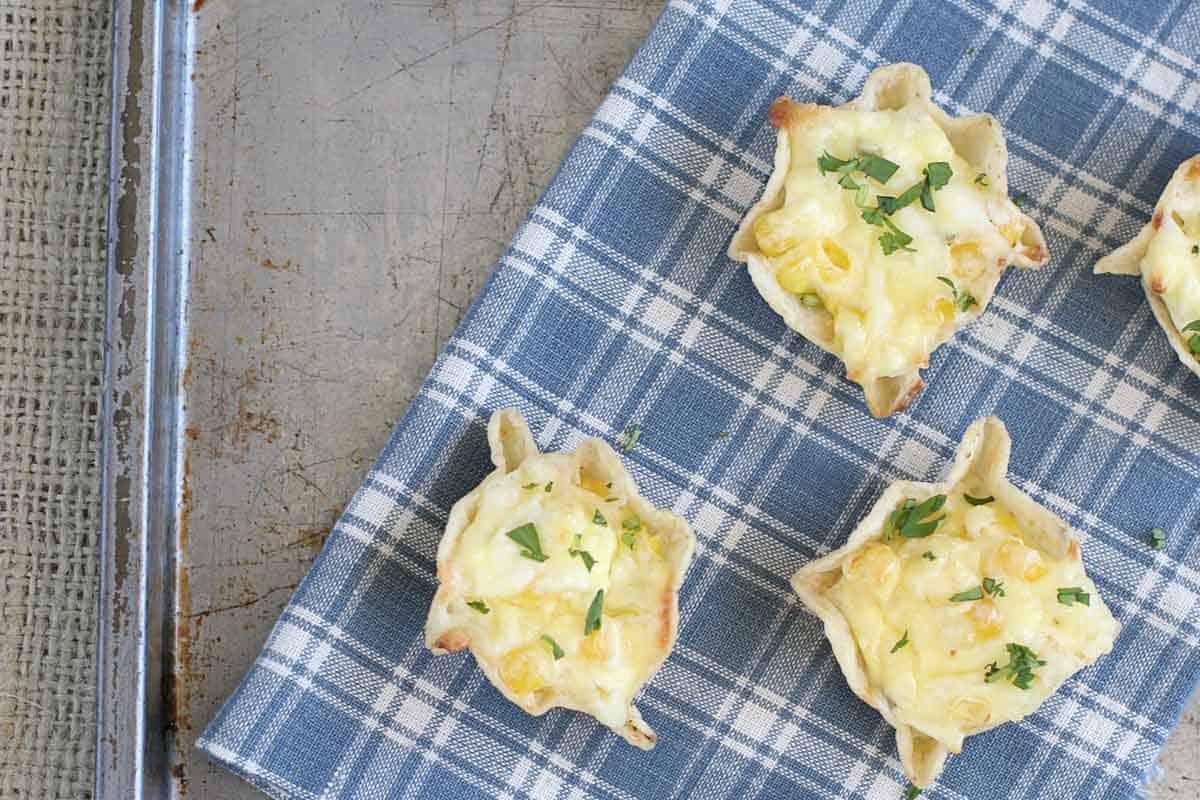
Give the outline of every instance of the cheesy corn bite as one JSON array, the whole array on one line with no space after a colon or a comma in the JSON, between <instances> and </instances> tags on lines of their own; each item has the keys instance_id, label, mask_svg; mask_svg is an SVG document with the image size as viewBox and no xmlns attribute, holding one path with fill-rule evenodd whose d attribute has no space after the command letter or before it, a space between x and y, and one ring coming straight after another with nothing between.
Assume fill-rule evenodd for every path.
<instances>
[{"instance_id":1,"label":"cheesy corn bite","mask_svg":"<svg viewBox=\"0 0 1200 800\"><path fill-rule=\"evenodd\" d=\"M872 72L860 97L837 108L780 99L771 106L770 121L778 130L774 167L761 199L749 211L730 244L729 257L746 263L758 291L789 326L845 363L848 378L863 387L870 412L881 417L905 409L924 386L919 370L927 366L931 352L985 309L1006 266L1037 267L1049 261L1041 229L1007 197L1007 153L1000 125L988 114L953 119L931 101L931 85L925 71L912 64L895 64Z\"/></svg>"},{"instance_id":2,"label":"cheesy corn bite","mask_svg":"<svg viewBox=\"0 0 1200 800\"><path fill-rule=\"evenodd\" d=\"M805 604L822 620L835 655L854 693L881 713L896 730L899 755L906 773L915 785L924 786L936 779L948 754L960 752L966 737L1031 714L1069 677L1110 650L1120 628L1085 571L1080 548L1064 522L1009 483L1006 474L1011 442L1001 421L987 417L968 428L946 484L900 483L889 488L842 548L798 570L791 582Z\"/></svg>"},{"instance_id":3,"label":"cheesy corn bite","mask_svg":"<svg viewBox=\"0 0 1200 800\"><path fill-rule=\"evenodd\" d=\"M598 438L584 441L574 453L539 453L522 415L511 409L494 413L487 431L495 471L453 507L437 554L438 586L426 625L426 643L437 655L469 648L491 683L507 698L531 714L539 715L556 706L588 713L639 748L651 749L656 735L642 719L632 700L669 654L677 635L679 589L694 548L694 536L682 518L645 501L616 453Z\"/></svg>"}]
</instances>

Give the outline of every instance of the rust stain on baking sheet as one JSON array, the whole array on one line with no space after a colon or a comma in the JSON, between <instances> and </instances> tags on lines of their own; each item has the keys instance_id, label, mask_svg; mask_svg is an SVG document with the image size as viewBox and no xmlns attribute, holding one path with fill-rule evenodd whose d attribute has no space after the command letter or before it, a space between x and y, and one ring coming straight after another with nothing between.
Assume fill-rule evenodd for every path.
<instances>
[{"instance_id":1,"label":"rust stain on baking sheet","mask_svg":"<svg viewBox=\"0 0 1200 800\"><path fill-rule=\"evenodd\" d=\"M193 497L191 485L191 449L186 441L181 444L184 452L180 485L180 501L175 558L174 612L175 616L174 635L164 687L165 701L164 735L177 742L182 738L179 734L191 731L193 726L190 710L190 687L192 675L192 643L190 586L187 559L190 516L193 506ZM188 785L184 756L177 747L170 750L175 761L170 771L180 796L186 795ZM193 427L185 430L186 440L193 440L198 433Z\"/></svg>"},{"instance_id":2,"label":"rust stain on baking sheet","mask_svg":"<svg viewBox=\"0 0 1200 800\"><path fill-rule=\"evenodd\" d=\"M192 5L192 9L193 13L199 12L205 4L206 4L207 0L194 0Z\"/></svg>"},{"instance_id":3,"label":"rust stain on baking sheet","mask_svg":"<svg viewBox=\"0 0 1200 800\"><path fill-rule=\"evenodd\" d=\"M290 271L294 269L298 271L299 264L294 265L290 258L281 262L274 261L270 258L264 258L261 262L262 267L269 270L280 271Z\"/></svg>"}]
</instances>

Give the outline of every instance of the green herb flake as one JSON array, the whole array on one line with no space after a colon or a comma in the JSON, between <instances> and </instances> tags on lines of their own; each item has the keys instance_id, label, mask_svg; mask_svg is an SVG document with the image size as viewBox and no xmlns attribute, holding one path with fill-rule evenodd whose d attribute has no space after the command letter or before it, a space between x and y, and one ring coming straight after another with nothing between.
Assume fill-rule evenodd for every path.
<instances>
[{"instance_id":1,"label":"green herb flake","mask_svg":"<svg viewBox=\"0 0 1200 800\"><path fill-rule=\"evenodd\" d=\"M987 594L996 597L1001 597L1005 596L1005 591L1002 582L989 577L984 577L982 581L982 588Z\"/></svg>"},{"instance_id":2,"label":"green herb flake","mask_svg":"<svg viewBox=\"0 0 1200 800\"><path fill-rule=\"evenodd\" d=\"M892 533L896 533L905 538L923 538L933 533L944 519L944 515L928 521L923 520L941 509L946 501L946 495L935 495L918 504L915 499L908 498L901 507L892 513L885 524L884 539L889 541Z\"/></svg>"},{"instance_id":3,"label":"green herb flake","mask_svg":"<svg viewBox=\"0 0 1200 800\"><path fill-rule=\"evenodd\" d=\"M572 545L568 550L569 557L580 557L588 572L590 572L596 561L592 555L587 551L582 549L582 534L576 533L573 539Z\"/></svg>"},{"instance_id":4,"label":"green herb flake","mask_svg":"<svg viewBox=\"0 0 1200 800\"><path fill-rule=\"evenodd\" d=\"M539 484L535 482L531 482L526 484L521 487L523 490L527 490L532 489L538 486Z\"/></svg>"},{"instance_id":5,"label":"green herb flake","mask_svg":"<svg viewBox=\"0 0 1200 800\"><path fill-rule=\"evenodd\" d=\"M904 800L915 800L921 793L922 789L914 785L910 785L906 791L904 796Z\"/></svg>"},{"instance_id":6,"label":"green herb flake","mask_svg":"<svg viewBox=\"0 0 1200 800\"><path fill-rule=\"evenodd\" d=\"M935 554L931 551L925 551L922 555L923 558L932 562L936 560Z\"/></svg>"},{"instance_id":7,"label":"green herb flake","mask_svg":"<svg viewBox=\"0 0 1200 800\"><path fill-rule=\"evenodd\" d=\"M1166 545L1166 539L1164 531L1160 528L1155 527L1150 530L1148 534L1148 539L1151 547L1155 550L1163 550Z\"/></svg>"},{"instance_id":8,"label":"green herb flake","mask_svg":"<svg viewBox=\"0 0 1200 800\"><path fill-rule=\"evenodd\" d=\"M950 164L947 162L931 162L926 167L924 171L927 182L931 188L935 190L940 189L948 184L953 174Z\"/></svg>"},{"instance_id":9,"label":"green herb flake","mask_svg":"<svg viewBox=\"0 0 1200 800\"><path fill-rule=\"evenodd\" d=\"M990 186L990 184L986 174L981 172L975 176L974 183L981 186L986 187Z\"/></svg>"},{"instance_id":10,"label":"green herb flake","mask_svg":"<svg viewBox=\"0 0 1200 800\"><path fill-rule=\"evenodd\" d=\"M607 521L603 514L596 508L592 520L592 524L600 526L607 526Z\"/></svg>"},{"instance_id":11,"label":"green herb flake","mask_svg":"<svg viewBox=\"0 0 1200 800\"><path fill-rule=\"evenodd\" d=\"M972 306L977 304L976 298L969 292L959 290L950 278L943 276L938 276L937 280L944 283L951 289L954 306L960 311L965 312Z\"/></svg>"},{"instance_id":12,"label":"green herb flake","mask_svg":"<svg viewBox=\"0 0 1200 800\"><path fill-rule=\"evenodd\" d=\"M621 538L622 543L629 547L631 551L635 549L637 538L633 532L626 531L622 533Z\"/></svg>"},{"instance_id":13,"label":"green herb flake","mask_svg":"<svg viewBox=\"0 0 1200 800\"><path fill-rule=\"evenodd\" d=\"M1200 320L1194 320L1186 325L1181 332L1187 338L1189 351L1194 355L1200 355ZM1196 252L1195 246L1192 252ZM1192 335L1188 336L1189 332Z\"/></svg>"},{"instance_id":14,"label":"green herb flake","mask_svg":"<svg viewBox=\"0 0 1200 800\"><path fill-rule=\"evenodd\" d=\"M627 453L634 449L639 442L642 435L642 429L638 424L628 426L624 433L624 443L622 449L622 453Z\"/></svg>"},{"instance_id":15,"label":"green herb flake","mask_svg":"<svg viewBox=\"0 0 1200 800\"><path fill-rule=\"evenodd\" d=\"M987 666L985 673L985 681L989 683L1004 680L1008 680L1020 689L1027 690L1032 686L1035 669L1046 664L1045 660L1039 660L1036 654L1026 646L1014 643L1007 643L1006 648L1009 655L1009 663L1000 668L994 661Z\"/></svg>"},{"instance_id":16,"label":"green herb flake","mask_svg":"<svg viewBox=\"0 0 1200 800\"><path fill-rule=\"evenodd\" d=\"M1190 252L1194 255L1200 255L1200 245L1193 245Z\"/></svg>"},{"instance_id":17,"label":"green herb flake","mask_svg":"<svg viewBox=\"0 0 1200 800\"><path fill-rule=\"evenodd\" d=\"M542 550L537 530L533 523L527 523L508 532L506 536L514 541L522 548L520 555L535 561L543 562L550 558Z\"/></svg>"},{"instance_id":18,"label":"green herb flake","mask_svg":"<svg viewBox=\"0 0 1200 800\"><path fill-rule=\"evenodd\" d=\"M637 531L641 530L641 522L638 516L635 515L622 521L622 528L631 531Z\"/></svg>"},{"instance_id":19,"label":"green herb flake","mask_svg":"<svg viewBox=\"0 0 1200 800\"><path fill-rule=\"evenodd\" d=\"M963 498L967 503L973 506L985 505L990 503L995 500L994 496L976 497L964 493Z\"/></svg>"},{"instance_id":20,"label":"green herb flake","mask_svg":"<svg viewBox=\"0 0 1200 800\"><path fill-rule=\"evenodd\" d=\"M892 229L880 236L879 242L884 255L890 255L898 251L915 252L915 249L908 246L913 240L911 236L896 228L888 222L888 226Z\"/></svg>"},{"instance_id":21,"label":"green herb flake","mask_svg":"<svg viewBox=\"0 0 1200 800\"><path fill-rule=\"evenodd\" d=\"M546 483L544 491L548 493L551 492L553 487L554 481L550 481Z\"/></svg>"},{"instance_id":22,"label":"green herb flake","mask_svg":"<svg viewBox=\"0 0 1200 800\"><path fill-rule=\"evenodd\" d=\"M482 614L486 614L490 613L490 609L485 601L479 600L469 601L466 603L469 607Z\"/></svg>"},{"instance_id":23,"label":"green herb flake","mask_svg":"<svg viewBox=\"0 0 1200 800\"><path fill-rule=\"evenodd\" d=\"M544 642L550 646L555 661L560 660L565 654L563 650L553 638L548 635L543 634L540 638Z\"/></svg>"},{"instance_id":24,"label":"green herb flake","mask_svg":"<svg viewBox=\"0 0 1200 800\"><path fill-rule=\"evenodd\" d=\"M971 589L960 592L953 595L949 598L951 602L964 602L981 600L983 596L983 590L981 586L976 586Z\"/></svg>"},{"instance_id":25,"label":"green herb flake","mask_svg":"<svg viewBox=\"0 0 1200 800\"><path fill-rule=\"evenodd\" d=\"M799 294L799 301L804 307L811 308L817 308L822 306L822 302L819 296L815 293L810 293Z\"/></svg>"},{"instance_id":26,"label":"green herb flake","mask_svg":"<svg viewBox=\"0 0 1200 800\"><path fill-rule=\"evenodd\" d=\"M839 159L825 151L817 160L818 168L822 176L828 172L835 172L845 167L851 166L857 163L855 160L845 160Z\"/></svg>"},{"instance_id":27,"label":"green herb flake","mask_svg":"<svg viewBox=\"0 0 1200 800\"><path fill-rule=\"evenodd\" d=\"M601 618L604 596L604 589L599 589L590 604L585 617L584 628L584 636L588 636L593 632L600 629L601 625Z\"/></svg>"},{"instance_id":28,"label":"green herb flake","mask_svg":"<svg viewBox=\"0 0 1200 800\"><path fill-rule=\"evenodd\" d=\"M1090 606L1090 595L1080 587L1061 587L1057 589L1057 599L1059 603L1069 607L1078 602L1083 605Z\"/></svg>"},{"instance_id":29,"label":"green herb flake","mask_svg":"<svg viewBox=\"0 0 1200 800\"><path fill-rule=\"evenodd\" d=\"M886 184L899 168L897 164L885 158L874 155L865 155L859 159L859 170L869 177L882 184Z\"/></svg>"},{"instance_id":30,"label":"green herb flake","mask_svg":"<svg viewBox=\"0 0 1200 800\"><path fill-rule=\"evenodd\" d=\"M714 438L719 439L727 439L731 434L727 431L721 431L716 434Z\"/></svg>"},{"instance_id":31,"label":"green herb flake","mask_svg":"<svg viewBox=\"0 0 1200 800\"><path fill-rule=\"evenodd\" d=\"M893 654L895 653L909 644L908 631L905 630L900 640L895 643L889 652Z\"/></svg>"}]
</instances>

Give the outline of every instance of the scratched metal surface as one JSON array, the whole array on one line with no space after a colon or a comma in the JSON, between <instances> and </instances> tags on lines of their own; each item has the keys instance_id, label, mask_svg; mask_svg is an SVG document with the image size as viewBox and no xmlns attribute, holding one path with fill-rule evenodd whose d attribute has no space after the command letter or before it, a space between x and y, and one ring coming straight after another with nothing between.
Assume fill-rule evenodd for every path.
<instances>
[{"instance_id":1,"label":"scratched metal surface","mask_svg":"<svg viewBox=\"0 0 1200 800\"><path fill-rule=\"evenodd\" d=\"M176 779L192 798L239 798L258 794L190 748L191 742L250 665L275 619L470 301L557 165L653 22L660 0L586 0L575 2L321 0L207 1L193 17L195 122L186 380L184 528L187 592L180 592L178 688Z\"/></svg>"},{"instance_id":2,"label":"scratched metal surface","mask_svg":"<svg viewBox=\"0 0 1200 800\"><path fill-rule=\"evenodd\" d=\"M252 662L271 626L469 302L564 154L653 22L660 0L582 0L578 2L383 0L202 0L191 10L179 1L130 0L124 45L132 52L124 91L123 210L117 209L117 265L178 256L182 286L158 286L135 266L117 276L115 348L131 362L120 381L128 416L145 403L150 429L165 442L139 471L123 461L147 519L164 518L133 535L145 544L143 579L167 615L144 618L145 691L152 696L160 662L167 702L142 714L146 797L249 798L259 794L197 753L191 743ZM1164 757L1168 778L1151 791L1153 797L1195 797L1200 776L1200 725L1194 705ZM154 104L152 75L173 70L192 105L172 117L172 102ZM148 210L156 203L165 209L157 223L164 233L179 225L180 242L150 240ZM165 339L158 361L139 366L134 357L157 337ZM161 329L171 303L181 316L177 342ZM155 173L182 175L182 191L150 185ZM138 780L102 782L99 797L118 796ZM167 307L154 322L137 303L150 295ZM125 651L115 646L106 661L117 684ZM136 434L114 434L129 451L143 442ZM100 773L118 763L112 743ZM157 131L163 147L153 149L147 129ZM167 541L171 552L155 554L155 540ZM109 739L132 720L110 723ZM168 575L157 587L155 567Z\"/></svg>"}]
</instances>

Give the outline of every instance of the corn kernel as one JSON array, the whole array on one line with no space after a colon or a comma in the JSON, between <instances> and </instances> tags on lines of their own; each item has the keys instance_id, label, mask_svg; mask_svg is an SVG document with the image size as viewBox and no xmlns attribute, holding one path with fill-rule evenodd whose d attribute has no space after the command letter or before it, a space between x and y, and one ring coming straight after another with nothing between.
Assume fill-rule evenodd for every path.
<instances>
[{"instance_id":1,"label":"corn kernel","mask_svg":"<svg viewBox=\"0 0 1200 800\"><path fill-rule=\"evenodd\" d=\"M1003 616L997 607L989 599L973 603L969 615L979 638L986 639L994 638L999 635L1003 627Z\"/></svg>"},{"instance_id":2,"label":"corn kernel","mask_svg":"<svg viewBox=\"0 0 1200 800\"><path fill-rule=\"evenodd\" d=\"M981 727L989 721L991 716L991 710L990 703L985 700L971 697L964 697L956 700L951 704L950 711L951 715L969 728L976 729Z\"/></svg>"},{"instance_id":3,"label":"corn kernel","mask_svg":"<svg viewBox=\"0 0 1200 800\"><path fill-rule=\"evenodd\" d=\"M611 492L608 486L596 479L590 478L583 478L580 482L582 487L588 491L603 497L609 496Z\"/></svg>"},{"instance_id":4,"label":"corn kernel","mask_svg":"<svg viewBox=\"0 0 1200 800\"><path fill-rule=\"evenodd\" d=\"M943 324L954 320L956 313L954 304L951 300L944 298L939 298L935 303L935 311L939 319Z\"/></svg>"},{"instance_id":5,"label":"corn kernel","mask_svg":"<svg viewBox=\"0 0 1200 800\"><path fill-rule=\"evenodd\" d=\"M803 235L793 226L788 223L786 212L782 209L761 215L755 222L753 226L759 249L768 256L777 256L794 247L802 241Z\"/></svg>"},{"instance_id":6,"label":"corn kernel","mask_svg":"<svg viewBox=\"0 0 1200 800\"><path fill-rule=\"evenodd\" d=\"M1027 546L1013 537L999 545L991 559L993 569L1006 575L1019 577L1028 582L1034 581L1045 575L1047 571L1044 559L1038 551Z\"/></svg>"},{"instance_id":7,"label":"corn kernel","mask_svg":"<svg viewBox=\"0 0 1200 800\"><path fill-rule=\"evenodd\" d=\"M850 260L844 249L831 240L826 239L822 241L821 248L829 262L841 270L847 270L850 266Z\"/></svg>"},{"instance_id":8,"label":"corn kernel","mask_svg":"<svg viewBox=\"0 0 1200 800\"><path fill-rule=\"evenodd\" d=\"M788 259L777 268L776 277L781 287L790 293L799 294L807 291L812 287L808 275L805 260L797 259Z\"/></svg>"},{"instance_id":9,"label":"corn kernel","mask_svg":"<svg viewBox=\"0 0 1200 800\"><path fill-rule=\"evenodd\" d=\"M610 644L610 635L607 627L603 626L584 638L580 647L579 652L586 658L604 662L609 658Z\"/></svg>"},{"instance_id":10,"label":"corn kernel","mask_svg":"<svg viewBox=\"0 0 1200 800\"><path fill-rule=\"evenodd\" d=\"M894 588L899 576L899 561L892 549L883 543L876 542L867 546L843 563L843 575L849 580L866 582L883 589L884 593L889 593Z\"/></svg>"},{"instance_id":11,"label":"corn kernel","mask_svg":"<svg viewBox=\"0 0 1200 800\"><path fill-rule=\"evenodd\" d=\"M525 645L509 652L503 657L500 670L501 681L517 694L523 694L536 691L545 687L549 681L550 653L544 646L539 648L533 645Z\"/></svg>"}]
</instances>

